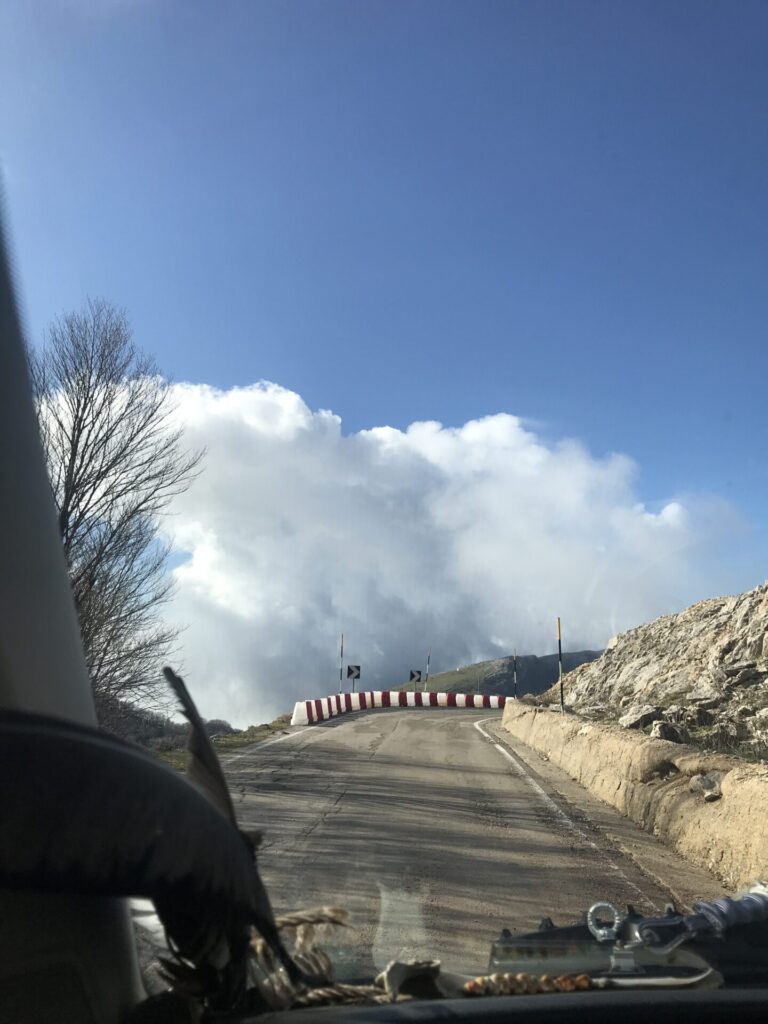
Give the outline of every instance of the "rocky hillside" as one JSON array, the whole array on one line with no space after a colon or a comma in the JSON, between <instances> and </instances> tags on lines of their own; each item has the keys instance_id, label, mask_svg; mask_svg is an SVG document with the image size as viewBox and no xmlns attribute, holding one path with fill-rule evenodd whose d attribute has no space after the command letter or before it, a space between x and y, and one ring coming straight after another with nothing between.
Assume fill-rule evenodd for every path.
<instances>
[{"instance_id":1,"label":"rocky hillside","mask_svg":"<svg viewBox=\"0 0 768 1024\"><path fill-rule=\"evenodd\" d=\"M513 657L508 657L478 663L432 676L429 681L429 690L448 692L475 692L479 688L481 693L495 694L511 696L513 692ZM517 657L517 695L544 693L559 677L558 656L554 654L541 656L527 655ZM588 650L576 652L564 652L563 659L565 673L598 657L601 652Z\"/></svg>"},{"instance_id":2,"label":"rocky hillside","mask_svg":"<svg viewBox=\"0 0 768 1024\"><path fill-rule=\"evenodd\" d=\"M617 720L623 727L649 730L660 738L688 742L758 758L768 758L768 583L741 595L705 600L675 615L666 616L613 638L600 658L569 672L565 678L566 704L586 715ZM547 702L559 699L556 686L542 696Z\"/></svg>"}]
</instances>

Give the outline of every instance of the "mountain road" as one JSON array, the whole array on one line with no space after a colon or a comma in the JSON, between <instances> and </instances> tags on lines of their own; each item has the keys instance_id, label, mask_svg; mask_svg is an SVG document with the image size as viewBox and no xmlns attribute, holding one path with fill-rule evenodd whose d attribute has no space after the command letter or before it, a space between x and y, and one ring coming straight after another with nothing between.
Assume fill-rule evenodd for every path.
<instances>
[{"instance_id":1,"label":"mountain road","mask_svg":"<svg viewBox=\"0 0 768 1024\"><path fill-rule=\"evenodd\" d=\"M574 923L591 903L603 898L650 913L664 909L679 878L692 876L705 895L718 896L721 890L670 852L650 850L653 878L627 850L658 843L545 763L502 730L498 712L412 709L365 712L294 730L287 735L222 758L242 826L264 831L258 863L277 913L328 904L348 908L352 923L327 942L342 978L364 977L394 958L440 959L446 968L473 974L486 968L491 943L505 926L515 931L533 930L545 915L559 924Z\"/></svg>"}]
</instances>

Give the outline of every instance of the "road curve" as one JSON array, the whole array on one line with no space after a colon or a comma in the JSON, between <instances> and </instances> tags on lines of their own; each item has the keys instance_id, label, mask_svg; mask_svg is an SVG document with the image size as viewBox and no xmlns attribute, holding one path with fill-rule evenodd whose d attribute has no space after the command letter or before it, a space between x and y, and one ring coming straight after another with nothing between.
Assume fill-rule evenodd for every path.
<instances>
[{"instance_id":1,"label":"road curve","mask_svg":"<svg viewBox=\"0 0 768 1024\"><path fill-rule=\"evenodd\" d=\"M491 942L505 925L518 931L534 928L544 914L569 924L597 898L632 904L647 913L663 907L669 893L642 875L633 862L574 822L560 801L553 802L543 785L522 772L518 755L509 755L498 732L499 715L483 711L430 710L365 712L301 730L225 759L225 767L242 825L265 831L259 865L277 912L327 904L348 907L355 922L333 946L341 977L366 975L395 957L439 958L450 969L474 972L486 967Z\"/></svg>"}]
</instances>

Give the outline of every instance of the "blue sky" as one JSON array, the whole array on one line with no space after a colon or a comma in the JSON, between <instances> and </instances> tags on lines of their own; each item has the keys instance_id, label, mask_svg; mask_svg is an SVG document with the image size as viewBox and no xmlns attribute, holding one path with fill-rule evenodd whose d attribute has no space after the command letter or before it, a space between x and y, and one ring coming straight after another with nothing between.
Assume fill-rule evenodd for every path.
<instances>
[{"instance_id":1,"label":"blue sky","mask_svg":"<svg viewBox=\"0 0 768 1024\"><path fill-rule=\"evenodd\" d=\"M348 431L431 418L453 426L489 413L510 412L529 419L543 438L579 437L594 454L623 451L639 463L638 492L650 507L687 493L719 495L737 506L754 532L733 547L744 587L768 576L768 455L766 451L768 163L768 4L748 2L469 2L335 2L6 1L0 9L0 133L7 205L29 334L37 340L50 317L96 294L126 306L140 342L174 379L228 387L267 378L299 393L311 409L331 408Z\"/></svg>"}]
</instances>

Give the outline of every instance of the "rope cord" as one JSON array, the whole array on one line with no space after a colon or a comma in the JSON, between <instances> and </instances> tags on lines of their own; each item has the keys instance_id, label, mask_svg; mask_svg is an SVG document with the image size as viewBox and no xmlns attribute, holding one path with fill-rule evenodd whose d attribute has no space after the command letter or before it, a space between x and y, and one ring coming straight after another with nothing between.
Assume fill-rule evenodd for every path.
<instances>
[{"instance_id":1,"label":"rope cord","mask_svg":"<svg viewBox=\"0 0 768 1024\"><path fill-rule=\"evenodd\" d=\"M716 900L696 902L693 906L694 912L703 916L718 935L728 928L735 926L768 921L768 895L756 892L749 892L737 899L725 898Z\"/></svg>"}]
</instances>

